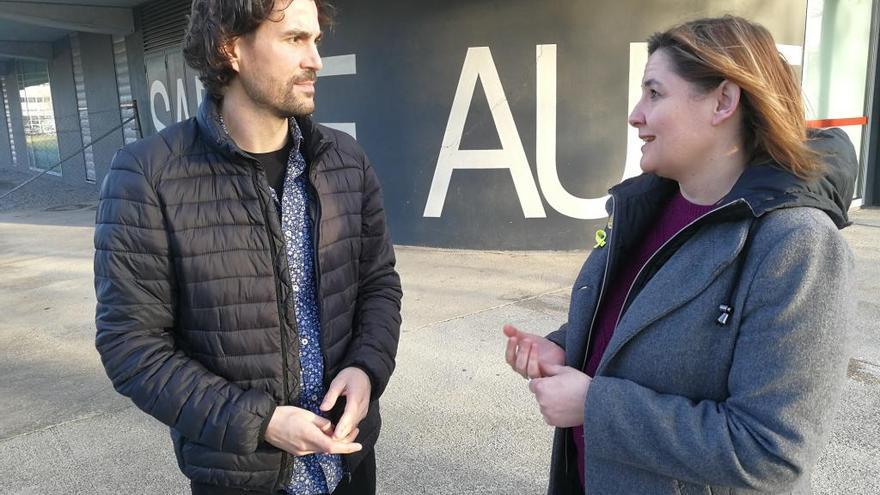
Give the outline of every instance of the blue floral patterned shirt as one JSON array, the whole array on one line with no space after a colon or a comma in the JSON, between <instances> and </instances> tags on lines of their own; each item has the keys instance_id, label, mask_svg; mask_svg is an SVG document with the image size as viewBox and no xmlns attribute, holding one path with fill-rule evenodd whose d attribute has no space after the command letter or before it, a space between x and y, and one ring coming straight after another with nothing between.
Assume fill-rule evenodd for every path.
<instances>
[{"instance_id":1,"label":"blue floral patterned shirt","mask_svg":"<svg viewBox=\"0 0 880 495\"><path fill-rule=\"evenodd\" d=\"M296 295L294 304L300 342L301 388L299 397L293 399L296 405L322 416L319 406L324 397L323 375L324 367L320 336L320 327L313 242L313 221L308 212L309 193L306 184L306 162L300 150L303 135L294 118L289 118L293 142L284 182L281 203L281 221L292 287ZM294 458L293 476L285 491L292 495L311 495L332 493L344 475L344 469L340 455L313 454Z\"/></svg>"}]
</instances>

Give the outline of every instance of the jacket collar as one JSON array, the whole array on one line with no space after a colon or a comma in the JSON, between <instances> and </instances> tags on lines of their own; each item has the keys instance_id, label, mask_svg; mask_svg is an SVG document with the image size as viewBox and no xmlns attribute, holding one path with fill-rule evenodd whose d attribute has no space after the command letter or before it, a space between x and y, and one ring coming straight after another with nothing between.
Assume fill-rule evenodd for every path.
<instances>
[{"instance_id":1,"label":"jacket collar","mask_svg":"<svg viewBox=\"0 0 880 495\"><path fill-rule=\"evenodd\" d=\"M220 101L208 95L200 104L196 118L199 128L207 140L225 154L231 157L252 160L253 158L241 149L222 128L220 117ZM325 151L333 142L327 132L309 116L297 116L296 121L299 126L303 136L302 151L306 160L310 164Z\"/></svg>"}]
</instances>

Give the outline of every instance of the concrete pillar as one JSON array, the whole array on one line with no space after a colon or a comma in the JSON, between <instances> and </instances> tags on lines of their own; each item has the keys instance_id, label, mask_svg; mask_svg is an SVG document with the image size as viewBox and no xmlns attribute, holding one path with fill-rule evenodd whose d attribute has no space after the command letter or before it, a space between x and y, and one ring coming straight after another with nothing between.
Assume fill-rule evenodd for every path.
<instances>
[{"instance_id":1,"label":"concrete pillar","mask_svg":"<svg viewBox=\"0 0 880 495\"><path fill-rule=\"evenodd\" d=\"M22 111L17 76L17 72L13 63L12 71L5 75L5 87L7 95L8 107L8 113L12 130L12 139L14 151L16 159L13 167L22 170L29 170L29 163L27 153L26 137L24 131L22 116ZM9 126L5 132L8 132Z\"/></svg>"},{"instance_id":2,"label":"concrete pillar","mask_svg":"<svg viewBox=\"0 0 880 495\"><path fill-rule=\"evenodd\" d=\"M83 144L76 99L76 91L73 77L71 48L69 38L65 37L53 44L53 56L48 65L49 75L59 150L59 154L62 159L79 150ZM85 183L85 173L83 156L81 151L61 165L62 177L65 182L79 185Z\"/></svg>"},{"instance_id":3,"label":"concrete pillar","mask_svg":"<svg viewBox=\"0 0 880 495\"><path fill-rule=\"evenodd\" d=\"M865 161L866 166L864 202L865 206L880 206L880 63L876 63L875 68L874 83L873 108L869 108L869 120L867 132L868 138L867 155Z\"/></svg>"},{"instance_id":4,"label":"concrete pillar","mask_svg":"<svg viewBox=\"0 0 880 495\"><path fill-rule=\"evenodd\" d=\"M121 120L113 54L112 37L108 35L79 33L80 46L82 57L82 65L88 111L88 116L91 138L95 140L112 129L120 126ZM95 143L92 149L95 165L97 184L101 183L108 169L113 156L123 144L123 130L118 129L105 138Z\"/></svg>"},{"instance_id":5,"label":"concrete pillar","mask_svg":"<svg viewBox=\"0 0 880 495\"><path fill-rule=\"evenodd\" d=\"M142 137L144 134L143 129L148 128L150 116L149 109L149 101L144 58L144 43L142 30L139 29L132 34L126 37L126 46L128 61L132 97L138 109L138 123Z\"/></svg>"},{"instance_id":6,"label":"concrete pillar","mask_svg":"<svg viewBox=\"0 0 880 495\"><path fill-rule=\"evenodd\" d=\"M4 104L2 96L2 90L0 90L0 168L9 168L13 167L13 159L10 146L8 121L6 117L7 111L7 106ZM0 69L0 77L4 77L3 71Z\"/></svg>"}]
</instances>

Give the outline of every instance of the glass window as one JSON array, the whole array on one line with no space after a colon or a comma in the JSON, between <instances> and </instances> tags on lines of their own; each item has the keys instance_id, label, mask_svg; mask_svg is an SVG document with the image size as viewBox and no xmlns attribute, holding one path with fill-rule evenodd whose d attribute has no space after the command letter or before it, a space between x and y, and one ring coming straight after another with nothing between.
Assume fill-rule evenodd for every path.
<instances>
[{"instance_id":1,"label":"glass window","mask_svg":"<svg viewBox=\"0 0 880 495\"><path fill-rule=\"evenodd\" d=\"M59 151L47 64L43 62L33 61L18 61L16 69L22 112L22 118L26 140L26 146L29 166L33 169L40 170L45 170L56 165L60 160ZM60 166L51 172L57 175L62 175Z\"/></svg>"},{"instance_id":2,"label":"glass window","mask_svg":"<svg viewBox=\"0 0 880 495\"><path fill-rule=\"evenodd\" d=\"M833 120L829 124L842 128L851 138L858 154L861 150L861 144L865 130L866 96L871 36L872 0L808 0L804 52L803 85L808 120ZM860 198L863 187L857 183L856 194ZM860 157L861 167L865 167L865 160Z\"/></svg>"}]
</instances>

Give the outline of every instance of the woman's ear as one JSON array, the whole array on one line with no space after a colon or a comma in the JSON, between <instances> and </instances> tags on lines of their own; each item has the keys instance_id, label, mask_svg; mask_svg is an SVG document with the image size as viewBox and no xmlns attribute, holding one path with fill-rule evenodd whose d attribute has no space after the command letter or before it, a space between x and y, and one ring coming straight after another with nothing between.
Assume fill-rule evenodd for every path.
<instances>
[{"instance_id":1,"label":"woman's ear","mask_svg":"<svg viewBox=\"0 0 880 495\"><path fill-rule=\"evenodd\" d=\"M716 126L725 122L734 115L739 107L741 92L740 86L728 80L723 80L713 93L716 100L716 104L712 118L712 125Z\"/></svg>"}]
</instances>

